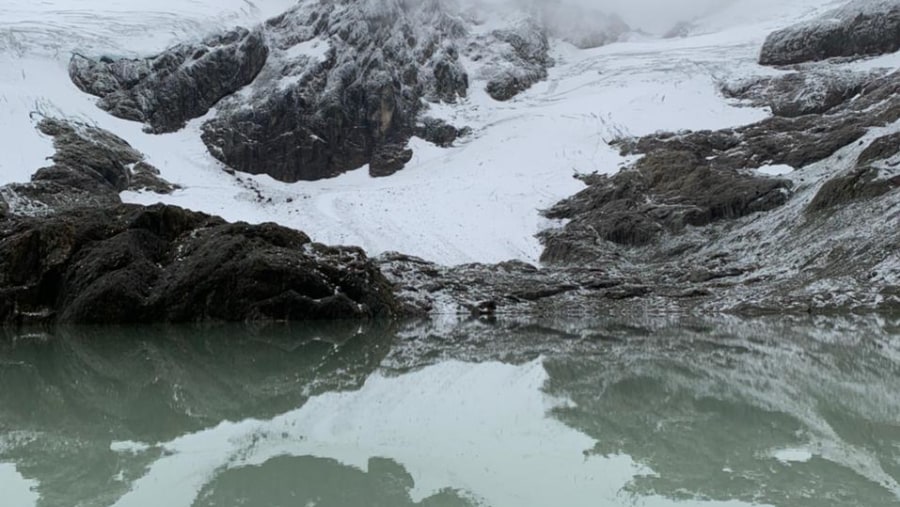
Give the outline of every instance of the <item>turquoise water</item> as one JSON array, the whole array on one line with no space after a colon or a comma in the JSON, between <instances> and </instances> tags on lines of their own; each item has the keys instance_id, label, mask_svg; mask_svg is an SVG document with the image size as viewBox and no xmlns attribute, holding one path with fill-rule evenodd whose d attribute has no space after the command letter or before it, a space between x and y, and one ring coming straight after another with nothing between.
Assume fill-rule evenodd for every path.
<instances>
[{"instance_id":1,"label":"turquoise water","mask_svg":"<svg viewBox=\"0 0 900 507\"><path fill-rule=\"evenodd\" d=\"M114 328L65 328L52 331L6 331L0 338L0 502L4 507L59 506L526 506L897 506L900 500L900 329L891 319L857 317L809 319L648 319L642 322L583 321L368 324Z\"/></svg>"}]
</instances>

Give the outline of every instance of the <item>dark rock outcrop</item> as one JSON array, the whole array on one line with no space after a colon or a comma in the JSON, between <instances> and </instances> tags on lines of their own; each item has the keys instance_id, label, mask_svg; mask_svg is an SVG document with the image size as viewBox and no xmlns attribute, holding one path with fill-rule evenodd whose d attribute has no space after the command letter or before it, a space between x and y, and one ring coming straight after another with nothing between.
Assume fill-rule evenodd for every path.
<instances>
[{"instance_id":1,"label":"dark rock outcrop","mask_svg":"<svg viewBox=\"0 0 900 507\"><path fill-rule=\"evenodd\" d=\"M359 248L333 248L311 242L304 233L271 224L227 223L218 218L169 206L118 205L104 208L83 208L47 217L13 217L0 222L0 323L40 322L111 323L172 322L363 318L394 315L399 311L390 285Z\"/></svg>"},{"instance_id":2,"label":"dark rock outcrop","mask_svg":"<svg viewBox=\"0 0 900 507\"><path fill-rule=\"evenodd\" d=\"M96 60L79 55L73 56L69 68L71 80L83 91L101 97L98 106L117 117L146 123L150 131L158 133L178 131L189 120L206 114L217 102L253 81L266 62L268 51L262 32L238 28L222 34L210 37L197 44L183 44L172 48L152 58L111 60L107 58Z\"/></svg>"},{"instance_id":3,"label":"dark rock outcrop","mask_svg":"<svg viewBox=\"0 0 900 507\"><path fill-rule=\"evenodd\" d=\"M266 29L273 46L273 58L280 58L284 64L270 67L256 83L252 109L235 100L225 106L217 117L204 125L203 138L212 154L231 167L248 173L266 173L282 181L312 180L333 177L371 162L371 174L382 177L402 168L412 155L404 148L414 129L423 99L452 102L467 94L468 76L460 62L456 41L466 33L461 21L434 4L386 5L385 10L345 9L340 1L313 5L302 5L268 22ZM324 57L291 56L292 50L314 42L330 47ZM422 25L434 28L423 32Z\"/></svg>"},{"instance_id":4,"label":"dark rock outcrop","mask_svg":"<svg viewBox=\"0 0 900 507\"><path fill-rule=\"evenodd\" d=\"M459 138L468 134L470 130L468 127L458 128L442 120L428 117L426 117L416 126L415 135L440 147L450 147Z\"/></svg>"},{"instance_id":5,"label":"dark rock outcrop","mask_svg":"<svg viewBox=\"0 0 900 507\"><path fill-rule=\"evenodd\" d=\"M860 140L870 128L888 125L900 119L900 71L884 75L876 73L864 78L858 75L853 80L860 79L853 87L858 93L833 105L827 106L822 102L811 109L825 109L823 113L777 116L746 126L722 130L656 134L637 139L620 140L623 154L643 154L661 150L690 152L709 160L711 167L722 169L750 169L768 165L782 164L798 168L826 159L842 148ZM797 96L808 96L816 94L804 86L818 90L822 83L819 78L800 77L796 79L798 88L762 85L753 96L762 103L788 104Z\"/></svg>"},{"instance_id":6,"label":"dark rock outcrop","mask_svg":"<svg viewBox=\"0 0 900 507\"><path fill-rule=\"evenodd\" d=\"M825 14L820 18L775 32L770 34L762 48L759 61L764 65L786 65L819 60L835 57L850 57L885 54L897 51L900 47L900 3L895 0L856 0L848 5Z\"/></svg>"},{"instance_id":7,"label":"dark rock outcrop","mask_svg":"<svg viewBox=\"0 0 900 507\"><path fill-rule=\"evenodd\" d=\"M542 233L544 267L534 274L518 273L525 283L538 283L539 309L591 311L721 311L759 313L890 310L900 307L897 228L900 224L900 138L896 126L900 118L900 72L854 74L830 67L807 65L786 76L746 81L732 96L774 106L777 116L746 126L715 131L659 133L636 139L617 140L623 155L643 156L613 176L582 176L589 188L546 211L548 217L568 220L565 225ZM513 302L501 292L484 291L477 296L499 302L496 313L534 310L535 304ZM781 163L795 169L782 178L765 176L754 170ZM496 278L497 267L487 267L482 276ZM592 291L591 275L605 292ZM618 304L616 293L629 298L626 305ZM828 76L838 76L844 81L828 83Z\"/></svg>"},{"instance_id":8,"label":"dark rock outcrop","mask_svg":"<svg viewBox=\"0 0 900 507\"><path fill-rule=\"evenodd\" d=\"M857 201L870 200L884 195L900 187L900 171L897 167L900 163L896 156L900 153L900 134L895 133L880 137L871 142L859 156L856 165L848 171L833 177L825 182L807 206L807 211L811 213L828 210Z\"/></svg>"},{"instance_id":9,"label":"dark rock outcrop","mask_svg":"<svg viewBox=\"0 0 900 507\"><path fill-rule=\"evenodd\" d=\"M812 212L821 211L860 200L878 197L900 187L900 174L896 173L883 174L878 168L870 167L856 169L848 174L838 176L826 182L820 189L808 206L808 211Z\"/></svg>"},{"instance_id":10,"label":"dark rock outcrop","mask_svg":"<svg viewBox=\"0 0 900 507\"><path fill-rule=\"evenodd\" d=\"M554 263L584 261L584 255L592 255L578 245L588 238L633 246L646 245L664 231L678 233L688 226L703 226L718 220L734 219L756 212L767 211L785 203L789 199L791 183L785 180L754 176L740 171L712 168L708 161L692 152L676 150L656 150L643 157L634 167L612 176L599 176L588 178L590 187L544 212L548 218L570 220L562 231L551 231L544 234L545 251L541 261Z\"/></svg>"},{"instance_id":11,"label":"dark rock outcrop","mask_svg":"<svg viewBox=\"0 0 900 507\"><path fill-rule=\"evenodd\" d=\"M105 206L121 202L119 192L126 190L140 190L147 189L160 193L171 193L176 187L160 178L158 170L144 161L144 156L122 139L105 130L75 122L46 118L38 124L38 128L43 134L53 137L56 152L51 158L53 165L39 169L28 183L11 184L0 188L0 201L10 214L44 215L85 206Z\"/></svg>"},{"instance_id":12,"label":"dark rock outcrop","mask_svg":"<svg viewBox=\"0 0 900 507\"><path fill-rule=\"evenodd\" d=\"M411 157L405 145L416 132L419 117L428 102L455 102L469 93L470 73L462 63L470 61L492 98L506 101L546 77L550 61L546 31L560 20L538 14L486 33L470 34L474 21L456 7L435 1L417 2L383 0L360 6L355 0L304 2L253 31L238 29L197 44L183 44L145 60L92 60L76 55L70 65L71 78L81 89L101 97L100 106L117 116L146 123L152 132L167 132L181 128L185 121L202 115L217 104L217 115L204 124L202 137L211 154L232 169L255 174L264 173L286 182L327 178L370 164L373 176L386 176L402 168ZM578 24L584 45L605 43L625 28L604 16L601 28L586 22ZM445 146L450 132L438 132L436 143ZM251 88L236 96L233 92L252 82Z\"/></svg>"}]
</instances>

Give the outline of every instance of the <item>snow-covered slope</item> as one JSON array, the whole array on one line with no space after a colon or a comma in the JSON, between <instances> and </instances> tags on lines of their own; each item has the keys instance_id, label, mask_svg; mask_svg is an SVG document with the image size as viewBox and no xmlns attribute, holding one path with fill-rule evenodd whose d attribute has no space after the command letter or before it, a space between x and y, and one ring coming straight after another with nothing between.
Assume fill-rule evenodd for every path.
<instances>
[{"instance_id":1,"label":"snow-covered slope","mask_svg":"<svg viewBox=\"0 0 900 507\"><path fill-rule=\"evenodd\" d=\"M756 65L759 47L770 31L821 12L832 4L809 0L768 3L768 10L756 11L749 24L732 22L726 7L697 22L697 35L679 39L625 42L583 51L561 41L553 41L552 55L556 63L547 79L508 102L496 102L484 92L484 82L472 84L469 96L454 105L433 106L428 114L472 129L472 133L447 150L413 139L414 160L390 178L372 179L365 168L329 180L283 184L266 176L230 175L210 155L200 139L200 118L174 134L146 135L139 124L118 119L94 107L95 99L80 92L68 79L66 65L72 52L114 55L148 55L176 42L199 39L209 31L237 24L250 25L282 11L294 2L278 0L258 4L235 0L81 2L76 10L60 0L37 3L9 0L0 5L0 140L0 183L27 180L52 152L51 142L32 127L40 114L78 118L116 133L144 153L166 179L184 188L167 197L148 193L126 193L125 200L138 203L166 202L216 214L230 220L273 221L303 230L318 242L362 245L371 255L394 249L446 264L475 261L492 262L513 258L536 262L541 250L535 234L550 224L537 213L584 187L573 174L616 171L626 160L608 142L623 136L648 134L658 130L715 129L749 123L765 117L769 112L730 103L718 93L718 82L752 74L773 73Z\"/></svg>"}]
</instances>

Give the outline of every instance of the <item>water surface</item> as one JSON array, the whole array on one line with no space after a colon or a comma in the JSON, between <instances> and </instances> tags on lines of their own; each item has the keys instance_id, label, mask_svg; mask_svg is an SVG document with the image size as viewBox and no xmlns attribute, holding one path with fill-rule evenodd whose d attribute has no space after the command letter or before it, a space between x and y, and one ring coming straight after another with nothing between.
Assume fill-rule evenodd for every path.
<instances>
[{"instance_id":1,"label":"water surface","mask_svg":"<svg viewBox=\"0 0 900 507\"><path fill-rule=\"evenodd\" d=\"M50 331L9 331L0 336L0 487L3 507L300 506L651 506L894 506L900 504L900 336L897 323L886 318L751 319L652 318L638 323L609 320L585 321L428 323L112 328L63 328Z\"/></svg>"}]
</instances>

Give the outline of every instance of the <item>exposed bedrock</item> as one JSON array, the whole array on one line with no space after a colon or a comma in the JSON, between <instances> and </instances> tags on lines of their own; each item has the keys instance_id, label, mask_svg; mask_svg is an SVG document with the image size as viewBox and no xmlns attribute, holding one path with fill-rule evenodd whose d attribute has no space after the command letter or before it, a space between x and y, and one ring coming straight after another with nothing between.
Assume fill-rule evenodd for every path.
<instances>
[{"instance_id":1,"label":"exposed bedrock","mask_svg":"<svg viewBox=\"0 0 900 507\"><path fill-rule=\"evenodd\" d=\"M352 2L304 3L267 23L266 28L273 54L273 63L264 70L247 98L236 97L224 103L217 117L203 125L203 139L212 154L229 166L248 173L265 173L283 181L311 180L332 177L368 164L372 176L387 176L401 169L413 156L406 146L410 137L416 134L418 117L428 102L455 102L469 93L470 77L460 58L468 33L465 21L433 2L375 2L380 8L365 9L349 8ZM303 49L314 46L321 48L317 54Z\"/></svg>"},{"instance_id":2,"label":"exposed bedrock","mask_svg":"<svg viewBox=\"0 0 900 507\"><path fill-rule=\"evenodd\" d=\"M812 213L830 210L856 202L863 202L880 197L900 187L900 136L899 132L875 138L858 157L856 164L832 177L823 184L807 207L807 211Z\"/></svg>"},{"instance_id":3,"label":"exposed bedrock","mask_svg":"<svg viewBox=\"0 0 900 507\"><path fill-rule=\"evenodd\" d=\"M847 5L825 14L817 19L777 31L769 35L760 53L760 63L764 65L786 65L819 60L835 57L851 57L877 55L894 52L900 49L900 3L896 0L856 0Z\"/></svg>"},{"instance_id":4,"label":"exposed bedrock","mask_svg":"<svg viewBox=\"0 0 900 507\"><path fill-rule=\"evenodd\" d=\"M181 44L151 58L114 60L107 58L94 59L79 55L73 56L69 68L70 77L81 90L99 97L98 106L120 118L146 123L150 131L157 133L172 132L181 129L188 120L202 116L219 101L253 81L266 62L268 51L262 32L238 28L209 38L195 44Z\"/></svg>"},{"instance_id":5,"label":"exposed bedrock","mask_svg":"<svg viewBox=\"0 0 900 507\"><path fill-rule=\"evenodd\" d=\"M632 169L623 171L611 177L599 176L588 178L589 187L577 195L558 204L545 213L549 218L570 220L565 230L577 237L589 235L619 244L639 246L652 242L662 231L679 232L689 225L702 226L717 220L735 219L756 212L769 210L787 202L792 184L787 180L754 176L741 171L713 168L705 158L689 151L659 149L650 153L639 161ZM578 250L567 246L566 235L551 234L544 237L546 249L541 260L548 262L580 261Z\"/></svg>"},{"instance_id":6,"label":"exposed bedrock","mask_svg":"<svg viewBox=\"0 0 900 507\"><path fill-rule=\"evenodd\" d=\"M272 224L227 223L219 218L162 204L148 207L122 204L99 208L83 208L45 217L13 217L0 222L0 323L125 323L365 318L394 315L398 309L389 284L359 248L333 248L311 242L305 234Z\"/></svg>"},{"instance_id":7,"label":"exposed bedrock","mask_svg":"<svg viewBox=\"0 0 900 507\"><path fill-rule=\"evenodd\" d=\"M171 193L176 187L159 177L159 171L144 160L144 156L122 139L105 130L76 122L49 118L39 121L38 128L44 135L52 137L56 151L51 158L53 164L38 170L28 183L15 183L0 187L0 207L5 208L7 213L18 215L45 215L85 206L104 206L121 202L119 192L126 190L148 190L160 193Z\"/></svg>"},{"instance_id":8,"label":"exposed bedrock","mask_svg":"<svg viewBox=\"0 0 900 507\"><path fill-rule=\"evenodd\" d=\"M884 74L878 71L870 72L856 72L814 68L773 77L750 78L726 83L720 88L725 97L747 101L751 105L762 107L770 107L774 116L795 117L811 114L821 114L826 113L852 99L862 92L866 84Z\"/></svg>"}]
</instances>

